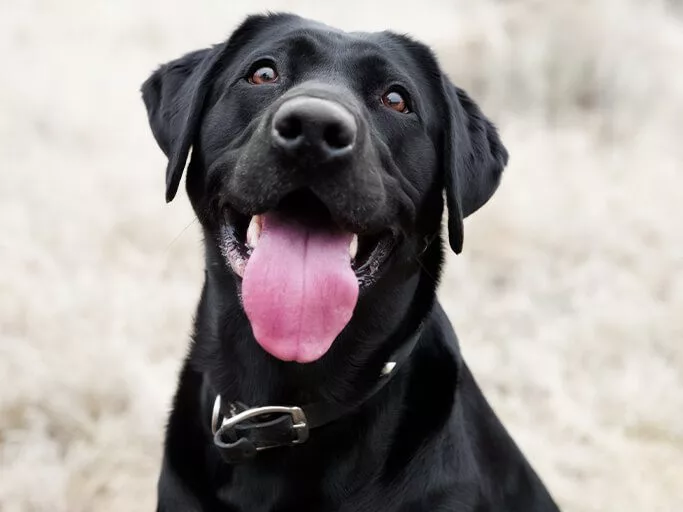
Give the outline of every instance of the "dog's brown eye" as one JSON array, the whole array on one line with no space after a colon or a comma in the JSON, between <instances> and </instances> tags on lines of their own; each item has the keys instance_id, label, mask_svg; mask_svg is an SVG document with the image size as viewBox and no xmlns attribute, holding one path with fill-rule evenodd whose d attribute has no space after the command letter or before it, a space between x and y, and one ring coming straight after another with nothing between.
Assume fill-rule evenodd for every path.
<instances>
[{"instance_id":1,"label":"dog's brown eye","mask_svg":"<svg viewBox=\"0 0 683 512\"><path fill-rule=\"evenodd\" d=\"M382 97L382 103L386 106L392 109L402 113L406 113L410 112L406 101L402 95L398 91L393 90L385 93Z\"/></svg>"},{"instance_id":2,"label":"dog's brown eye","mask_svg":"<svg viewBox=\"0 0 683 512\"><path fill-rule=\"evenodd\" d=\"M250 76L249 80L250 84L259 85L275 82L278 78L277 71L273 67L269 66L264 66L259 68Z\"/></svg>"}]
</instances>

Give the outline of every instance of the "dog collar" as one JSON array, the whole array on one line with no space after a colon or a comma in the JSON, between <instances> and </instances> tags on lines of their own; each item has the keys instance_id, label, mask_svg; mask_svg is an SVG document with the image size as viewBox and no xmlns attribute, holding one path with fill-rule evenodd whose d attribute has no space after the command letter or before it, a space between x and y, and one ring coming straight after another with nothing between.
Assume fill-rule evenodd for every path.
<instances>
[{"instance_id":1,"label":"dog collar","mask_svg":"<svg viewBox=\"0 0 683 512\"><path fill-rule=\"evenodd\" d=\"M217 394L213 406L211 422L214 443L224 461L230 464L242 463L254 458L258 452L278 447L299 445L307 441L312 430L336 421L356 409L382 389L397 372L398 368L407 360L418 342L423 327L422 323L408 341L401 348L397 350L383 367L376 383L369 391L354 401L347 404L319 402L301 406L270 406L250 407L240 402L230 402L223 407L221 396Z\"/></svg>"}]
</instances>

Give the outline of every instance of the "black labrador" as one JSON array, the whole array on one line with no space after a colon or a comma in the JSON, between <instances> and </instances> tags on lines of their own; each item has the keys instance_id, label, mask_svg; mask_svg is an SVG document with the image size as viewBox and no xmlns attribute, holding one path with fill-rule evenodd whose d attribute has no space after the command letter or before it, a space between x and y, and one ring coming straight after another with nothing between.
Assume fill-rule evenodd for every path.
<instances>
[{"instance_id":1,"label":"black labrador","mask_svg":"<svg viewBox=\"0 0 683 512\"><path fill-rule=\"evenodd\" d=\"M405 36L392 33L348 33L286 13L249 17L224 43L185 55L160 67L141 87L152 131L167 159L166 200L173 200L187 164L186 189L205 236L205 280L196 316L192 345L184 366L166 433L165 452L158 490L158 511L356 511L554 511L558 508L484 398L461 355L453 329L434 295L444 258L440 234L445 192L450 248L458 254L463 246L463 219L486 203L497 187L508 156L493 125L464 91L450 83L429 48Z\"/></svg>"}]
</instances>

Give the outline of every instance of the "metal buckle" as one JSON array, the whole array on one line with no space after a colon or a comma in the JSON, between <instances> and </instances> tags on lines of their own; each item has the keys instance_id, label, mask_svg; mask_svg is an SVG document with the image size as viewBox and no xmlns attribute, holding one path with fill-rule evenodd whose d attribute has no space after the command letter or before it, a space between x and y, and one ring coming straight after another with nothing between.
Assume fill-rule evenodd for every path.
<instances>
[{"instance_id":1,"label":"metal buckle","mask_svg":"<svg viewBox=\"0 0 683 512\"><path fill-rule=\"evenodd\" d=\"M219 425L221 402L220 395L217 395L212 414L212 430L214 435L220 431L229 429L246 420L263 415L280 414L287 414L291 416L296 438L288 444L294 445L303 443L309 438L309 429L306 416L300 407L270 406L257 407L247 409L241 412L235 410L230 410L231 416L223 418ZM260 451L275 447L280 445L257 446L255 451Z\"/></svg>"}]
</instances>

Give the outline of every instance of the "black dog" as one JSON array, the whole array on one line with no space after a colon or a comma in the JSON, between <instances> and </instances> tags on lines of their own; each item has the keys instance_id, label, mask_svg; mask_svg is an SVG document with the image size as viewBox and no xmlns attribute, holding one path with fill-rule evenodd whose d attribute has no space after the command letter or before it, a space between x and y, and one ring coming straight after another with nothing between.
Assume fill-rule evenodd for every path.
<instances>
[{"instance_id":1,"label":"black dog","mask_svg":"<svg viewBox=\"0 0 683 512\"><path fill-rule=\"evenodd\" d=\"M204 232L206 276L195 322L194 341L184 367L167 430L164 461L159 484L159 511L406 511L553 511L557 508L545 488L489 407L461 356L455 334L434 295L443 260L440 232L445 190L450 247L459 254L463 243L463 218L480 208L495 192L508 157L494 127L465 92L451 84L428 48L406 37L390 33L346 33L291 15L250 16L224 44L189 54L161 67L141 87L153 134L169 160L166 177L166 201L174 198L188 158L187 191Z\"/></svg>"}]
</instances>

